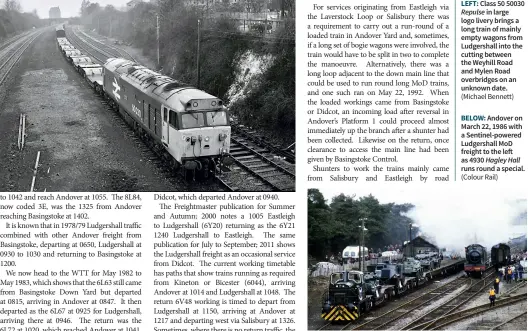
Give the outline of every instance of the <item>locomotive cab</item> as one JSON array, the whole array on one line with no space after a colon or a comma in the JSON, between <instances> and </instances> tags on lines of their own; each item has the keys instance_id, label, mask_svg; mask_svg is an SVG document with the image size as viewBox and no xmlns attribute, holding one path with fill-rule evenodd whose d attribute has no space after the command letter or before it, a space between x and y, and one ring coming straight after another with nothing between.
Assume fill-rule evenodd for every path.
<instances>
[{"instance_id":1,"label":"locomotive cab","mask_svg":"<svg viewBox=\"0 0 528 331\"><path fill-rule=\"evenodd\" d=\"M180 158L184 168L188 170L203 170L206 174L211 166L220 168L231 165L233 161L229 154L229 144L230 130L227 109L223 106L222 101L216 98L198 99L180 98L181 108L172 109L165 105L161 106L163 110L162 133L161 141L176 159ZM217 157L216 164L209 164L212 157Z\"/></svg>"}]
</instances>

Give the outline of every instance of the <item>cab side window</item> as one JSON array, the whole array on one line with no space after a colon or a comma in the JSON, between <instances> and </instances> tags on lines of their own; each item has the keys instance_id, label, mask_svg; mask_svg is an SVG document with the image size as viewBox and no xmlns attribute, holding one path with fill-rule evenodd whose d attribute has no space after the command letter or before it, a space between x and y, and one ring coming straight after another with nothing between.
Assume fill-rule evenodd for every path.
<instances>
[{"instance_id":1,"label":"cab side window","mask_svg":"<svg viewBox=\"0 0 528 331\"><path fill-rule=\"evenodd\" d=\"M169 123L172 127L177 128L177 114L175 112L171 111L169 111Z\"/></svg>"}]
</instances>

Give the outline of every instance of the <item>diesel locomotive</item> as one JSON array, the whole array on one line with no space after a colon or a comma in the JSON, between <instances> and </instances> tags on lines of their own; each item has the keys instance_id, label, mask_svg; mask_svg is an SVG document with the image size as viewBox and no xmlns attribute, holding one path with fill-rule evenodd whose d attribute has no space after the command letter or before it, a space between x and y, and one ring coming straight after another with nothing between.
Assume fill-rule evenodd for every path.
<instances>
[{"instance_id":1,"label":"diesel locomotive","mask_svg":"<svg viewBox=\"0 0 528 331\"><path fill-rule=\"evenodd\" d=\"M486 270L487 265L488 261L487 252L485 247L479 244L472 244L465 248L466 259L466 263L464 265L464 270L468 276L476 276L480 278Z\"/></svg>"},{"instance_id":2,"label":"diesel locomotive","mask_svg":"<svg viewBox=\"0 0 528 331\"><path fill-rule=\"evenodd\" d=\"M197 174L202 178L207 178L211 174L217 173L234 163L230 153L230 144L231 130L228 111L222 100L194 87L158 73L136 63L122 58L110 58L101 66L75 48L65 37L65 30L62 25L56 29L57 45L66 58L74 65L76 69L92 86L97 92L102 94L136 132L155 150L176 169L180 169L184 175L191 173L194 180Z\"/></svg>"},{"instance_id":3,"label":"diesel locomotive","mask_svg":"<svg viewBox=\"0 0 528 331\"><path fill-rule=\"evenodd\" d=\"M380 298L379 285L373 282L367 285L362 272L356 271L345 271L332 274L330 278L329 288L323 299L322 318L328 321L353 321L357 319L362 312L366 312L370 310L374 303L374 299Z\"/></svg>"},{"instance_id":4,"label":"diesel locomotive","mask_svg":"<svg viewBox=\"0 0 528 331\"><path fill-rule=\"evenodd\" d=\"M230 166L233 162L229 154L231 129L227 109L221 100L203 91L160 74L136 63L120 58L109 58L103 66L103 93L120 112L134 129L145 138L157 149L164 151L163 156L172 163L173 167L193 172L198 171L206 178L211 171L215 173L225 166Z\"/></svg>"}]
</instances>

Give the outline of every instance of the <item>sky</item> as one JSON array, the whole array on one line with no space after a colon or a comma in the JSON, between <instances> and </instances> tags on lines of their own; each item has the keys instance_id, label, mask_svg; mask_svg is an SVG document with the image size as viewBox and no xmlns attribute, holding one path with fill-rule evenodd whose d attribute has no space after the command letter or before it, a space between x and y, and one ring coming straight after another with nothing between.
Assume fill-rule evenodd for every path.
<instances>
[{"instance_id":1,"label":"sky","mask_svg":"<svg viewBox=\"0 0 528 331\"><path fill-rule=\"evenodd\" d=\"M476 241L489 249L494 245L500 242L506 242L508 239L526 234L526 220L519 222L518 215L527 210L527 202L523 195L507 189L479 188L472 188L449 185L441 187L424 189L417 189L409 187L401 189L392 189L387 186L382 189L370 188L347 189L343 192L343 186L336 185L332 188L319 189L329 204L333 197L341 193L348 195L356 194L356 198L371 194L383 204L392 202L399 203L413 203L416 207L406 215L412 219L419 227L421 231L433 238L439 246L455 250L459 250Z\"/></svg>"},{"instance_id":2,"label":"sky","mask_svg":"<svg viewBox=\"0 0 528 331\"><path fill-rule=\"evenodd\" d=\"M82 0L19 0L20 3L24 12L30 12L36 9L40 18L49 18L49 9L52 7L60 7L61 15L63 18L67 17L78 16L80 11ZM131 0L94 0L90 2L97 2L103 7L110 4L118 8L125 5ZM4 2L0 0L1 4Z\"/></svg>"}]
</instances>

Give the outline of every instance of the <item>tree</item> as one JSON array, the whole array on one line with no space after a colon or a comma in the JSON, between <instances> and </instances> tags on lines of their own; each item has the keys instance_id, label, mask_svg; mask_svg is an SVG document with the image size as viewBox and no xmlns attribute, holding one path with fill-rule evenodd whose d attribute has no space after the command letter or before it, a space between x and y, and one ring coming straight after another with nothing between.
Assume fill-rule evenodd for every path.
<instances>
[{"instance_id":1,"label":"tree","mask_svg":"<svg viewBox=\"0 0 528 331\"><path fill-rule=\"evenodd\" d=\"M280 0L281 2L280 6L281 12L281 17L295 17L295 0Z\"/></svg>"},{"instance_id":2,"label":"tree","mask_svg":"<svg viewBox=\"0 0 528 331\"><path fill-rule=\"evenodd\" d=\"M393 203L387 204L380 204L376 198L371 195L357 199L355 195L348 195L342 194L333 197L329 206L321 192L312 188L308 192L308 233L309 255L321 258L330 251L334 253L342 251L348 245L359 245L361 236L361 219L366 217L365 226L367 230L364 234L366 247L375 249L390 245L400 244L408 238L408 226L411 220L403 214L415 207L411 204L398 205Z\"/></svg>"},{"instance_id":3,"label":"tree","mask_svg":"<svg viewBox=\"0 0 528 331\"><path fill-rule=\"evenodd\" d=\"M247 12L260 13L266 6L265 2L262 0L245 0L245 7Z\"/></svg>"},{"instance_id":4,"label":"tree","mask_svg":"<svg viewBox=\"0 0 528 331\"><path fill-rule=\"evenodd\" d=\"M18 0L5 0L4 5L4 7L8 13L15 12L21 12L21 6Z\"/></svg>"},{"instance_id":5,"label":"tree","mask_svg":"<svg viewBox=\"0 0 528 331\"><path fill-rule=\"evenodd\" d=\"M81 5L81 9L80 10L81 16L87 15L87 10L90 5L91 5L90 1L86 0L83 0Z\"/></svg>"},{"instance_id":6,"label":"tree","mask_svg":"<svg viewBox=\"0 0 528 331\"><path fill-rule=\"evenodd\" d=\"M322 258L331 247L331 239L334 235L335 230L333 226L331 211L320 191L316 189L308 189L308 250L310 255Z\"/></svg>"}]
</instances>

